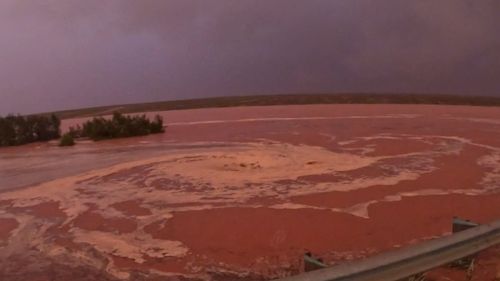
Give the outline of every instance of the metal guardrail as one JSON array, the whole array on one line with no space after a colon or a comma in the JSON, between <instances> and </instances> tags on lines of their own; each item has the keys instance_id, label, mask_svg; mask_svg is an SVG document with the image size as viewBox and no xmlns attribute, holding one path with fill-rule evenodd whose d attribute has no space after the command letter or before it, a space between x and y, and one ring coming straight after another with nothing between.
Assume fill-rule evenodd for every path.
<instances>
[{"instance_id":1,"label":"metal guardrail","mask_svg":"<svg viewBox=\"0 0 500 281\"><path fill-rule=\"evenodd\" d=\"M396 250L388 252L359 261L317 270L290 277L281 279L278 281L395 281L415 275L452 262L476 253L487 248L500 244L500 220L492 223L482 225L465 230L446 237L439 238Z\"/></svg>"}]
</instances>

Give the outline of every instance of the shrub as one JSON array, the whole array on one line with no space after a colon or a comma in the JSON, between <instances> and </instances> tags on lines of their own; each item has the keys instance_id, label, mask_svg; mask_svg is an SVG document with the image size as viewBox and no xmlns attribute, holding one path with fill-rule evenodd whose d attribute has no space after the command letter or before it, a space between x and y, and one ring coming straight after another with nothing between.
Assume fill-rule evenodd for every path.
<instances>
[{"instance_id":1,"label":"shrub","mask_svg":"<svg viewBox=\"0 0 500 281\"><path fill-rule=\"evenodd\" d=\"M60 140L59 146L63 147L64 146L71 146L75 145L75 142L73 136L69 133L67 133L63 135Z\"/></svg>"},{"instance_id":2,"label":"shrub","mask_svg":"<svg viewBox=\"0 0 500 281\"><path fill-rule=\"evenodd\" d=\"M59 138L60 134L60 120L54 115L49 116L35 115L27 116L13 115L9 115L5 117L0 117L0 146L8 146L19 145L39 141L45 141Z\"/></svg>"},{"instance_id":3,"label":"shrub","mask_svg":"<svg viewBox=\"0 0 500 281\"><path fill-rule=\"evenodd\" d=\"M145 115L129 116L124 115L118 112L114 112L112 119L107 119L100 117L95 117L91 120L86 122L81 126L77 126L76 128L70 128L69 134L74 137L87 137L95 141L106 139L120 138L145 135L164 132L163 124L163 120L160 115L156 115L153 121L149 120Z\"/></svg>"}]
</instances>

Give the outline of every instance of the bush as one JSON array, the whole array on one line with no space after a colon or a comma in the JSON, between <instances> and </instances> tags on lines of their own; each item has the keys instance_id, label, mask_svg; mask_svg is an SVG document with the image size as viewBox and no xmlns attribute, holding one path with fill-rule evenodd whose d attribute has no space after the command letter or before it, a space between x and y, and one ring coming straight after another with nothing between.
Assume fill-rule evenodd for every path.
<instances>
[{"instance_id":1,"label":"bush","mask_svg":"<svg viewBox=\"0 0 500 281\"><path fill-rule=\"evenodd\" d=\"M112 119L107 119L100 117L96 117L80 126L70 128L69 134L73 137L87 137L95 141L107 139L120 138L145 135L164 132L163 125L163 120L160 115L156 115L153 121L149 120L145 115L131 116L126 116L118 112L114 112Z\"/></svg>"},{"instance_id":2,"label":"bush","mask_svg":"<svg viewBox=\"0 0 500 281\"><path fill-rule=\"evenodd\" d=\"M75 145L75 142L73 136L69 133L65 133L60 140L59 146L63 147L66 146L71 146Z\"/></svg>"},{"instance_id":3,"label":"bush","mask_svg":"<svg viewBox=\"0 0 500 281\"><path fill-rule=\"evenodd\" d=\"M4 117L0 117L0 146L7 146L20 145L38 141L46 141L59 138L60 134L60 120L54 115L49 116L33 115L29 116L11 115Z\"/></svg>"}]
</instances>

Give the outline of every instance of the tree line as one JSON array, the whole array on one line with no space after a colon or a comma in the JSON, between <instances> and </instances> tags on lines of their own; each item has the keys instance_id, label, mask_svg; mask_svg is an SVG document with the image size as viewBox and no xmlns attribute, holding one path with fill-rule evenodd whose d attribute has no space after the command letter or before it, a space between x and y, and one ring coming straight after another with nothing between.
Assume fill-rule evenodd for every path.
<instances>
[{"instance_id":1,"label":"tree line","mask_svg":"<svg viewBox=\"0 0 500 281\"><path fill-rule=\"evenodd\" d=\"M94 117L93 119L75 127L71 127L68 133L63 135L60 141L60 146L69 146L74 145L74 138L89 138L96 141L107 139L120 138L139 136L164 132L162 116L157 115L151 120L144 115L139 115L127 116L118 112L114 112L112 118ZM54 115L32 115L28 116L14 115L9 115L5 117L0 117L0 146L12 146L41 141L46 141L60 138L60 119Z\"/></svg>"},{"instance_id":2,"label":"tree line","mask_svg":"<svg viewBox=\"0 0 500 281\"><path fill-rule=\"evenodd\" d=\"M112 118L94 117L93 119L75 127L72 127L67 134L73 138L89 138L95 141L107 139L131 137L134 136L140 136L164 132L162 116L156 115L153 120L148 119L145 115L136 115L130 116L124 115L118 112L114 112Z\"/></svg>"},{"instance_id":3,"label":"tree line","mask_svg":"<svg viewBox=\"0 0 500 281\"><path fill-rule=\"evenodd\" d=\"M47 116L43 115L32 115L28 116L14 115L10 115L3 117L0 116L0 146L12 146L25 144L40 141L46 141L59 138L60 136L60 119L54 115Z\"/></svg>"}]
</instances>

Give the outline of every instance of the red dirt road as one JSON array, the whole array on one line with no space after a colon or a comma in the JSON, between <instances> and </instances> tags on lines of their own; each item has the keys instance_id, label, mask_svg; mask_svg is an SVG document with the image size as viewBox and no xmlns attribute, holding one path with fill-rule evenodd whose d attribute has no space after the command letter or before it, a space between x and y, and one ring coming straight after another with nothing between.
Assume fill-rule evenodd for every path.
<instances>
[{"instance_id":1,"label":"red dirt road","mask_svg":"<svg viewBox=\"0 0 500 281\"><path fill-rule=\"evenodd\" d=\"M162 112L167 125L165 134L95 143L83 142L72 148L59 148L52 144L39 144L0 150L0 198L0 275L6 280L20 280L44 271L43 265L19 271L20 265L44 258L60 269L60 276L67 276L69 264L80 264L80 270L91 272L103 280L155 280L163 278L175 280L251 280L270 279L300 272L300 256L306 251L311 251L332 265L440 236L449 234L453 215L484 222L500 219L500 109L484 107L406 105L307 105L205 109ZM493 249L480 255L475 280L493 280L500 275L498 250ZM429 273L430 280L460 280L466 272L443 268ZM64 120L65 128L82 120Z\"/></svg>"}]
</instances>

